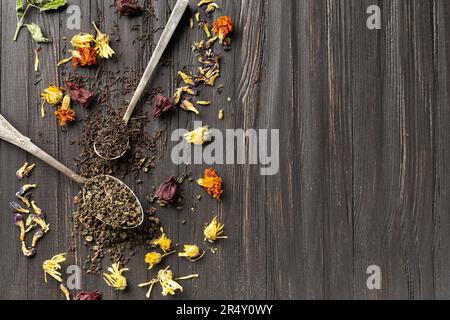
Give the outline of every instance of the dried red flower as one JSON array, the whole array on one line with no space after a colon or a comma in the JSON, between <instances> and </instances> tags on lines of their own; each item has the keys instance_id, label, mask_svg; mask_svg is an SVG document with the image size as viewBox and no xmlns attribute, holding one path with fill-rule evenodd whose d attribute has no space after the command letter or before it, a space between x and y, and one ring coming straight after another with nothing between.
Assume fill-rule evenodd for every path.
<instances>
[{"instance_id":1,"label":"dried red flower","mask_svg":"<svg viewBox=\"0 0 450 320\"><path fill-rule=\"evenodd\" d=\"M73 56L72 60L75 67L77 66L81 66L82 67L95 65L97 62L97 56L95 48L87 47L85 48L79 48L75 51L72 51L72 56Z\"/></svg>"},{"instance_id":2,"label":"dried red flower","mask_svg":"<svg viewBox=\"0 0 450 320\"><path fill-rule=\"evenodd\" d=\"M117 0L116 7L117 12L124 16L129 16L138 15L142 13L143 12L143 8L134 0Z\"/></svg>"},{"instance_id":3,"label":"dried red flower","mask_svg":"<svg viewBox=\"0 0 450 320\"><path fill-rule=\"evenodd\" d=\"M216 22L214 28L214 33L219 37L220 41L221 41L225 40L228 35L233 31L233 23L230 17L226 16L221 16Z\"/></svg>"},{"instance_id":4,"label":"dried red flower","mask_svg":"<svg viewBox=\"0 0 450 320\"><path fill-rule=\"evenodd\" d=\"M84 88L79 86L74 83L70 82L67 82L67 88L71 96L72 100L79 104L80 106L85 108L89 106L95 96L94 94Z\"/></svg>"},{"instance_id":5,"label":"dried red flower","mask_svg":"<svg viewBox=\"0 0 450 320\"><path fill-rule=\"evenodd\" d=\"M171 203L174 201L178 191L178 183L174 176L168 179L157 189L155 196L157 197L159 201L165 204Z\"/></svg>"},{"instance_id":6,"label":"dried red flower","mask_svg":"<svg viewBox=\"0 0 450 320\"><path fill-rule=\"evenodd\" d=\"M173 109L174 105L174 103L168 98L160 94L159 94L156 99L156 104L153 109L153 115L154 119L157 119L169 112Z\"/></svg>"},{"instance_id":7,"label":"dried red flower","mask_svg":"<svg viewBox=\"0 0 450 320\"><path fill-rule=\"evenodd\" d=\"M80 293L76 295L75 300L84 301L95 301L102 300L102 294L98 291L94 291L96 292L80 292Z\"/></svg>"}]
</instances>

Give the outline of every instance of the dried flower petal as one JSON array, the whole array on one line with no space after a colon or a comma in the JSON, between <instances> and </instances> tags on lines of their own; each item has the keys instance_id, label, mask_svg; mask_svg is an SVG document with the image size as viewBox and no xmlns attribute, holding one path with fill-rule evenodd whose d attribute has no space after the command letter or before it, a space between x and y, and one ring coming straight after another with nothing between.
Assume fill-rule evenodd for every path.
<instances>
[{"instance_id":1,"label":"dried flower petal","mask_svg":"<svg viewBox=\"0 0 450 320\"><path fill-rule=\"evenodd\" d=\"M39 230L33 235L32 242L32 248L36 248L38 241L44 237L45 233L43 230Z\"/></svg>"},{"instance_id":2,"label":"dried flower petal","mask_svg":"<svg viewBox=\"0 0 450 320\"><path fill-rule=\"evenodd\" d=\"M69 301L70 299L70 293L68 289L64 286L65 285L61 283L59 287L61 292L62 292L65 298Z\"/></svg>"},{"instance_id":3,"label":"dried flower petal","mask_svg":"<svg viewBox=\"0 0 450 320\"><path fill-rule=\"evenodd\" d=\"M225 39L233 30L233 23L230 17L226 16L221 16L216 22L214 28L214 32L218 37L222 43Z\"/></svg>"},{"instance_id":4,"label":"dried flower petal","mask_svg":"<svg viewBox=\"0 0 450 320\"><path fill-rule=\"evenodd\" d=\"M110 37L100 31L97 27L95 23L93 23L94 27L95 28L97 32L97 36L95 40L95 45L96 43L95 49L97 53L101 58L108 59L112 57L115 53L113 49L110 46Z\"/></svg>"},{"instance_id":5,"label":"dried flower petal","mask_svg":"<svg viewBox=\"0 0 450 320\"><path fill-rule=\"evenodd\" d=\"M164 232L163 228L161 228L161 231L162 235L157 239L153 240L150 244L151 245L154 247L158 247L158 246L165 252L163 253L167 253L170 251L172 243L172 240L168 238Z\"/></svg>"},{"instance_id":6,"label":"dried flower petal","mask_svg":"<svg viewBox=\"0 0 450 320\"><path fill-rule=\"evenodd\" d=\"M223 181L222 179L217 173L214 169L206 169L204 174L204 178L198 180L197 182L200 186L204 187L207 191L214 199L219 200L220 200L221 197L223 193L222 184L223 186Z\"/></svg>"},{"instance_id":7,"label":"dried flower petal","mask_svg":"<svg viewBox=\"0 0 450 320\"><path fill-rule=\"evenodd\" d=\"M205 253L206 252L200 253L200 248L196 245L184 245L184 252L178 254L179 257L184 257L189 260L189 261L194 262L198 261L204 257Z\"/></svg>"},{"instance_id":8,"label":"dried flower petal","mask_svg":"<svg viewBox=\"0 0 450 320\"><path fill-rule=\"evenodd\" d=\"M24 241L26 236L25 224L23 215L18 213L17 212L14 216L14 223L20 230L20 234L19 239L20 241Z\"/></svg>"},{"instance_id":9,"label":"dried flower petal","mask_svg":"<svg viewBox=\"0 0 450 320\"><path fill-rule=\"evenodd\" d=\"M205 241L208 241L212 243L219 239L227 239L227 237L223 235L223 231L224 225L219 223L218 221L218 217L215 217L211 223L206 227L204 231Z\"/></svg>"},{"instance_id":10,"label":"dried flower petal","mask_svg":"<svg viewBox=\"0 0 450 320\"><path fill-rule=\"evenodd\" d=\"M164 203L165 204L171 203L174 201L178 191L178 185L177 180L174 178L176 177L172 177L168 179L163 183L161 185L157 190L155 195L158 199L160 201Z\"/></svg>"},{"instance_id":11,"label":"dried flower petal","mask_svg":"<svg viewBox=\"0 0 450 320\"><path fill-rule=\"evenodd\" d=\"M35 184L27 184L23 186L22 186L16 194L16 197L23 196L27 194L31 189L36 189L38 186Z\"/></svg>"},{"instance_id":12,"label":"dried flower petal","mask_svg":"<svg viewBox=\"0 0 450 320\"><path fill-rule=\"evenodd\" d=\"M71 50L72 58L68 60L68 61L72 60L74 67L80 66L83 67L92 66L96 64L97 62L96 51L94 48L88 47L86 48L79 48L75 51L76 50ZM65 61L67 60L62 60Z\"/></svg>"},{"instance_id":13,"label":"dried flower petal","mask_svg":"<svg viewBox=\"0 0 450 320\"><path fill-rule=\"evenodd\" d=\"M71 99L69 95L66 95L64 98L63 103L60 109L59 109L54 113L58 120L60 126L65 126L70 123L71 123L76 120L75 115L75 111L70 107L70 103Z\"/></svg>"},{"instance_id":14,"label":"dried flower petal","mask_svg":"<svg viewBox=\"0 0 450 320\"><path fill-rule=\"evenodd\" d=\"M193 103L187 99L186 99L182 101L180 105L181 108L186 111L196 113L194 114L198 114L200 113L195 107Z\"/></svg>"},{"instance_id":15,"label":"dried flower petal","mask_svg":"<svg viewBox=\"0 0 450 320\"><path fill-rule=\"evenodd\" d=\"M123 272L128 271L130 270L127 268L120 269L120 265L119 263L115 263L107 270L111 273L110 274L106 274L106 273L103 274L105 282L111 287L112 287L120 291L124 291L126 289L127 285L127 279L123 276Z\"/></svg>"},{"instance_id":16,"label":"dried flower petal","mask_svg":"<svg viewBox=\"0 0 450 320\"><path fill-rule=\"evenodd\" d=\"M86 89L71 82L67 82L67 88L69 92L72 99L82 107L84 108L88 107L91 103L95 95Z\"/></svg>"},{"instance_id":17,"label":"dried flower petal","mask_svg":"<svg viewBox=\"0 0 450 320\"><path fill-rule=\"evenodd\" d=\"M24 256L29 257L33 257L35 255L36 251L34 248L30 249L27 248L25 243L26 242L22 241L22 254L23 252Z\"/></svg>"},{"instance_id":18,"label":"dried flower petal","mask_svg":"<svg viewBox=\"0 0 450 320\"><path fill-rule=\"evenodd\" d=\"M66 254L58 254L49 260L45 261L42 266L44 271L45 279L46 284L47 282L47 274L52 277L59 282L64 282L62 281L60 269L61 271L61 263L65 262L66 260Z\"/></svg>"},{"instance_id":19,"label":"dried flower petal","mask_svg":"<svg viewBox=\"0 0 450 320\"><path fill-rule=\"evenodd\" d=\"M16 177L20 180L21 180L27 176L28 178L32 171L36 166L35 164L31 164L31 166L28 162L24 162L26 163L16 172Z\"/></svg>"},{"instance_id":20,"label":"dried flower petal","mask_svg":"<svg viewBox=\"0 0 450 320\"><path fill-rule=\"evenodd\" d=\"M56 105L62 102L64 95L62 89L58 87L54 84L50 84L48 88L44 90L44 91L41 95L42 99L46 102L51 105Z\"/></svg>"},{"instance_id":21,"label":"dried flower petal","mask_svg":"<svg viewBox=\"0 0 450 320\"><path fill-rule=\"evenodd\" d=\"M82 48L89 48L91 47L91 43L94 42L95 39L93 35L85 33L79 33L72 38L71 43L72 46L77 49Z\"/></svg>"},{"instance_id":22,"label":"dried flower petal","mask_svg":"<svg viewBox=\"0 0 450 320\"><path fill-rule=\"evenodd\" d=\"M31 212L29 210L24 208L17 203L12 201L12 202L9 203L9 206L12 211L16 213L27 214Z\"/></svg>"},{"instance_id":23,"label":"dried flower petal","mask_svg":"<svg viewBox=\"0 0 450 320\"><path fill-rule=\"evenodd\" d=\"M97 301L102 300L102 295L99 291L95 291L93 292L81 292L76 295L75 300L82 301Z\"/></svg>"},{"instance_id":24,"label":"dried flower petal","mask_svg":"<svg viewBox=\"0 0 450 320\"><path fill-rule=\"evenodd\" d=\"M134 0L118 0L116 6L117 11L122 15L125 16L131 16L141 14L143 11L142 7Z\"/></svg>"},{"instance_id":25,"label":"dried flower petal","mask_svg":"<svg viewBox=\"0 0 450 320\"><path fill-rule=\"evenodd\" d=\"M208 126L204 126L199 128L184 135L184 137L188 143L190 143L196 145L203 145L205 142L210 141L210 135L211 133Z\"/></svg>"},{"instance_id":26,"label":"dried flower petal","mask_svg":"<svg viewBox=\"0 0 450 320\"><path fill-rule=\"evenodd\" d=\"M151 252L145 255L145 261L148 265L149 263L149 269L151 269L156 265L157 265L161 263L163 258L174 253L176 251L170 252L163 255L157 252Z\"/></svg>"},{"instance_id":27,"label":"dried flower petal","mask_svg":"<svg viewBox=\"0 0 450 320\"><path fill-rule=\"evenodd\" d=\"M164 115L172 110L174 106L174 103L168 98L160 94L159 94L156 99L156 104L153 109L153 115L154 119L157 119Z\"/></svg>"},{"instance_id":28,"label":"dried flower petal","mask_svg":"<svg viewBox=\"0 0 450 320\"><path fill-rule=\"evenodd\" d=\"M187 85L195 85L195 83L193 79L193 77L188 75L183 72L180 71L178 74Z\"/></svg>"}]
</instances>

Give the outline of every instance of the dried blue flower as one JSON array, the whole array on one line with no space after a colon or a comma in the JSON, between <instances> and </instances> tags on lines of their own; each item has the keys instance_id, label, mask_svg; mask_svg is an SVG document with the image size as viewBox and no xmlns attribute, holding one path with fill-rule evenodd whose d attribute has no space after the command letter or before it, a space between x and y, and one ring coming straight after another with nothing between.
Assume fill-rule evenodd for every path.
<instances>
[{"instance_id":1,"label":"dried blue flower","mask_svg":"<svg viewBox=\"0 0 450 320\"><path fill-rule=\"evenodd\" d=\"M20 230L20 238L19 236L20 241L24 241L25 239L26 233L24 219L23 215L16 213L14 216L14 223Z\"/></svg>"},{"instance_id":2,"label":"dried blue flower","mask_svg":"<svg viewBox=\"0 0 450 320\"><path fill-rule=\"evenodd\" d=\"M35 184L27 184L23 186L22 186L16 194L16 197L23 196L24 196L32 189L36 189L38 186Z\"/></svg>"},{"instance_id":3,"label":"dried blue flower","mask_svg":"<svg viewBox=\"0 0 450 320\"><path fill-rule=\"evenodd\" d=\"M45 233L43 230L39 230L33 235L32 242L32 248L36 248L37 243L40 239L44 237Z\"/></svg>"},{"instance_id":4,"label":"dried blue flower","mask_svg":"<svg viewBox=\"0 0 450 320\"><path fill-rule=\"evenodd\" d=\"M22 241L22 250L23 254L27 257L33 257L35 255L36 251L34 248L30 249L27 248L25 243L26 242Z\"/></svg>"},{"instance_id":5,"label":"dried blue flower","mask_svg":"<svg viewBox=\"0 0 450 320\"><path fill-rule=\"evenodd\" d=\"M34 164L30 165L27 161L16 173L16 177L20 180L21 180L25 177L28 177L31 173L31 172L35 167L36 165Z\"/></svg>"},{"instance_id":6,"label":"dried blue flower","mask_svg":"<svg viewBox=\"0 0 450 320\"><path fill-rule=\"evenodd\" d=\"M23 213L27 214L31 212L30 211L26 209L25 209L17 203L12 201L9 204L10 209L14 211L16 213Z\"/></svg>"},{"instance_id":7,"label":"dried blue flower","mask_svg":"<svg viewBox=\"0 0 450 320\"><path fill-rule=\"evenodd\" d=\"M30 199L30 194L27 194L23 196L19 196L18 199L22 202L24 203L27 208L31 208Z\"/></svg>"}]
</instances>

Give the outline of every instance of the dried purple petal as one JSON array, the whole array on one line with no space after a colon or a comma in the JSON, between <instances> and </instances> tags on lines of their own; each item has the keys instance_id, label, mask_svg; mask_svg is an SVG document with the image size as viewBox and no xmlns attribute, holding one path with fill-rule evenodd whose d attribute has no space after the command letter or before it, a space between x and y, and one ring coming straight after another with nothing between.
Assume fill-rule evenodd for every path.
<instances>
[{"instance_id":1,"label":"dried purple petal","mask_svg":"<svg viewBox=\"0 0 450 320\"><path fill-rule=\"evenodd\" d=\"M143 11L142 7L138 4L136 0L117 0L116 7L117 10L121 15L126 16L140 15Z\"/></svg>"},{"instance_id":2,"label":"dried purple petal","mask_svg":"<svg viewBox=\"0 0 450 320\"><path fill-rule=\"evenodd\" d=\"M95 95L89 91L84 88L79 86L74 83L70 82L67 82L67 88L73 101L74 101L84 108L88 107L92 101Z\"/></svg>"},{"instance_id":3,"label":"dried purple petal","mask_svg":"<svg viewBox=\"0 0 450 320\"><path fill-rule=\"evenodd\" d=\"M161 203L171 203L174 201L178 191L178 184L175 178L176 177L171 177L162 184L158 189L155 195Z\"/></svg>"},{"instance_id":4,"label":"dried purple petal","mask_svg":"<svg viewBox=\"0 0 450 320\"><path fill-rule=\"evenodd\" d=\"M153 115L154 119L157 119L169 112L173 109L174 105L174 103L168 98L160 94L159 94L156 99L156 104L153 109Z\"/></svg>"},{"instance_id":5,"label":"dried purple petal","mask_svg":"<svg viewBox=\"0 0 450 320\"><path fill-rule=\"evenodd\" d=\"M102 300L102 294L98 291L94 291L96 292L82 292L76 295L75 300L84 301L95 301Z\"/></svg>"},{"instance_id":6,"label":"dried purple petal","mask_svg":"<svg viewBox=\"0 0 450 320\"><path fill-rule=\"evenodd\" d=\"M9 203L9 206L12 211L16 213L25 214L31 213L30 212L29 210L24 208L20 205L17 203L12 201L12 202Z\"/></svg>"}]
</instances>

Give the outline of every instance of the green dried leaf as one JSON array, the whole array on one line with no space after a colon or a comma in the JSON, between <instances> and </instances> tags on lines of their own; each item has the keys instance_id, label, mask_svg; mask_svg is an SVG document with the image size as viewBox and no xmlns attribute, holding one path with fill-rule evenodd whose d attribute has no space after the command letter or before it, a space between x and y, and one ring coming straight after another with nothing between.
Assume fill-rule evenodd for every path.
<instances>
[{"instance_id":1,"label":"green dried leaf","mask_svg":"<svg viewBox=\"0 0 450 320\"><path fill-rule=\"evenodd\" d=\"M41 12L45 11L56 10L66 5L67 5L67 0L49 0L47 1L41 1L41 3L36 5L40 8L40 10Z\"/></svg>"},{"instance_id":2,"label":"green dried leaf","mask_svg":"<svg viewBox=\"0 0 450 320\"><path fill-rule=\"evenodd\" d=\"M18 16L22 17L24 13L24 5L22 1L23 0L16 0L16 11L18 15Z\"/></svg>"},{"instance_id":3,"label":"green dried leaf","mask_svg":"<svg viewBox=\"0 0 450 320\"><path fill-rule=\"evenodd\" d=\"M41 28L36 24L27 24L26 26L30 33L31 33L33 40L39 43L45 43L49 42L49 40L43 36L43 34Z\"/></svg>"}]
</instances>

